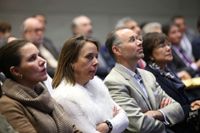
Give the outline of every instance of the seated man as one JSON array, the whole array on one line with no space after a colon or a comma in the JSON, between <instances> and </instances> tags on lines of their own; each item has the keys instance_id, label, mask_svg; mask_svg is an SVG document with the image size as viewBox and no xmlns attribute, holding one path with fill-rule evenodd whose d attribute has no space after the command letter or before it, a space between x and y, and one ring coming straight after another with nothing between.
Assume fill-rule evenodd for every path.
<instances>
[{"instance_id":1,"label":"seated man","mask_svg":"<svg viewBox=\"0 0 200 133\"><path fill-rule=\"evenodd\" d=\"M114 101L118 104L127 112L129 120L129 125L125 131L125 133L139 132L150 133L163 133L167 130L166 127L174 124L180 121L184 118L184 114L180 104L168 96L161 88L156 81L155 77L148 71L137 68L136 69L137 61L144 57L142 45L141 41L137 39L137 34L131 30L126 28L119 28L109 33L106 42L106 47L110 54L113 59L117 62L115 66L104 80Z\"/></svg>"}]
</instances>

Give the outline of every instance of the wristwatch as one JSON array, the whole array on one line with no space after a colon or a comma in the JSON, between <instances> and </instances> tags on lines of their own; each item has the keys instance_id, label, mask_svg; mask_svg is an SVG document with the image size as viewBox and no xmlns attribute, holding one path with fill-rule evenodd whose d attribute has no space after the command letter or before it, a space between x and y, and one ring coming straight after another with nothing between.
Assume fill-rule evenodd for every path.
<instances>
[{"instance_id":1,"label":"wristwatch","mask_svg":"<svg viewBox=\"0 0 200 133\"><path fill-rule=\"evenodd\" d=\"M111 132L113 128L113 127L110 121L106 120L105 122L108 126L109 127L109 131L106 133L111 133Z\"/></svg>"}]
</instances>

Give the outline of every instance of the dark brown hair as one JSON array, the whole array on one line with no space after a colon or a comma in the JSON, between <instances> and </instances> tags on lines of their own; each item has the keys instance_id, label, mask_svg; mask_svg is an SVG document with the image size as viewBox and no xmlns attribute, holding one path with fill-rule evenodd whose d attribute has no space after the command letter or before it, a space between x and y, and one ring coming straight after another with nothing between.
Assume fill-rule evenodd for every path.
<instances>
[{"instance_id":1,"label":"dark brown hair","mask_svg":"<svg viewBox=\"0 0 200 133\"><path fill-rule=\"evenodd\" d=\"M159 44L164 42L169 39L167 37L166 35L162 33L158 33L154 32L155 33L147 33L143 38L143 42L142 47L143 45L143 51L144 55L145 55L143 59L144 59L144 61L148 64L151 62L150 57L151 56L152 56L153 49Z\"/></svg>"},{"instance_id":2,"label":"dark brown hair","mask_svg":"<svg viewBox=\"0 0 200 133\"><path fill-rule=\"evenodd\" d=\"M4 33L12 31L11 30L11 26L8 22L4 21L0 21L0 32Z\"/></svg>"},{"instance_id":3,"label":"dark brown hair","mask_svg":"<svg viewBox=\"0 0 200 133\"><path fill-rule=\"evenodd\" d=\"M59 55L58 64L53 80L52 84L53 88L56 88L61 82L64 78L68 81L66 82L73 83L71 84L75 85L75 78L73 70L70 65L70 63L72 63L78 60L78 58L80 51L86 42L90 42L95 44L97 48L98 52L100 48L100 45L98 41L80 34L77 35L75 35L69 38L64 44Z\"/></svg>"},{"instance_id":4,"label":"dark brown hair","mask_svg":"<svg viewBox=\"0 0 200 133\"><path fill-rule=\"evenodd\" d=\"M10 78L14 80L14 78L11 73L10 71L10 67L12 66L16 66L16 67L20 66L22 58L22 54L20 53L20 49L25 45L30 42L24 39L16 39L18 40L14 40L9 43L8 43L1 48L0 51L0 71L2 71L6 77L6 78Z\"/></svg>"},{"instance_id":5,"label":"dark brown hair","mask_svg":"<svg viewBox=\"0 0 200 133\"><path fill-rule=\"evenodd\" d=\"M28 43L29 43L29 41L22 39L16 39L18 40L14 40L9 43L5 44L0 50L0 71L3 72L6 77L7 78L11 78L9 79L15 80L13 76L10 71L10 67L13 66L17 67L20 66L22 58L22 54L20 53L20 49L25 45ZM2 95L1 86L0 84L0 93L1 93L0 95Z\"/></svg>"}]
</instances>

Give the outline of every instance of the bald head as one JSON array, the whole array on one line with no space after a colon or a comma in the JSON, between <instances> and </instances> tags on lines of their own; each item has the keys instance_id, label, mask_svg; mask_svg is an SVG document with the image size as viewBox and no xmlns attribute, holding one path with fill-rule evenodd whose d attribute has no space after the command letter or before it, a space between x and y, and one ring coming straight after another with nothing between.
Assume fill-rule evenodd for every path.
<instances>
[{"instance_id":1,"label":"bald head","mask_svg":"<svg viewBox=\"0 0 200 133\"><path fill-rule=\"evenodd\" d=\"M39 45L43 43L44 31L43 25L42 24L38 19L31 17L29 18L27 18L23 23L22 27L23 33L23 37L28 40L30 41L38 47Z\"/></svg>"},{"instance_id":2,"label":"bald head","mask_svg":"<svg viewBox=\"0 0 200 133\"><path fill-rule=\"evenodd\" d=\"M42 24L45 31L46 29L46 17L44 15L38 14L39 15L35 15L36 20L37 18Z\"/></svg>"},{"instance_id":3,"label":"bald head","mask_svg":"<svg viewBox=\"0 0 200 133\"><path fill-rule=\"evenodd\" d=\"M121 19L117 22L116 27L116 28L123 27L127 27L129 29L133 30L136 34L140 35L141 34L141 30L136 21L135 22L132 18L128 17L125 17Z\"/></svg>"},{"instance_id":4,"label":"bald head","mask_svg":"<svg viewBox=\"0 0 200 133\"><path fill-rule=\"evenodd\" d=\"M92 26L91 21L88 17L84 16L79 16L75 18L74 18L72 22L72 28L73 32L76 36L76 34L81 34L85 35L89 37L91 37L92 33Z\"/></svg>"}]
</instances>

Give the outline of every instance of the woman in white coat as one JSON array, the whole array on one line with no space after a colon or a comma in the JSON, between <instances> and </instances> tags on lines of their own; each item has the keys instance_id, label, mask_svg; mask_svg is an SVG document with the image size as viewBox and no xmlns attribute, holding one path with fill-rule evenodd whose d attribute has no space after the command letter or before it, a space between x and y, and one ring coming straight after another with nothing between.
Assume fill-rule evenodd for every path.
<instances>
[{"instance_id":1,"label":"woman in white coat","mask_svg":"<svg viewBox=\"0 0 200 133\"><path fill-rule=\"evenodd\" d=\"M53 92L53 98L64 107L65 111L70 119L76 126L77 128L81 130L85 133L119 133L125 130L129 123L126 112L115 103L112 99L109 93L108 89L104 84L102 80L98 78L95 74L98 64L99 64L97 58L100 47L99 42L95 40L82 35L75 35L70 38L65 42L59 55L58 64L55 75L53 79L53 88L56 88Z\"/></svg>"}]
</instances>

